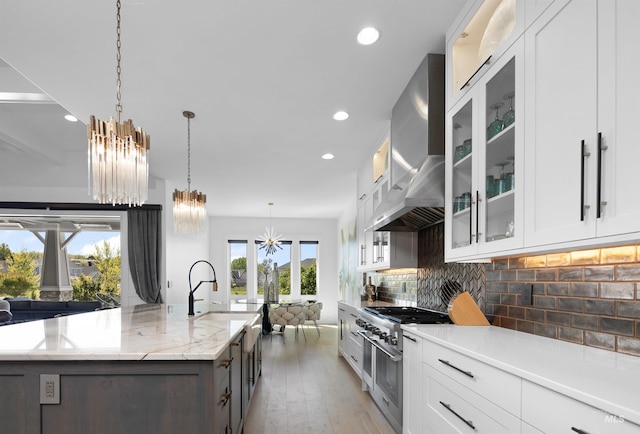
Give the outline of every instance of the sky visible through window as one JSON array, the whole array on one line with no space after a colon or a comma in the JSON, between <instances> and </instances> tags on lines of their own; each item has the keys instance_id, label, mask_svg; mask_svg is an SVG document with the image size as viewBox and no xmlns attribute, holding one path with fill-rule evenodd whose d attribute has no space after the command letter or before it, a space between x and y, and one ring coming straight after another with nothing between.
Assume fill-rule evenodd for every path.
<instances>
[{"instance_id":1,"label":"sky visible through window","mask_svg":"<svg viewBox=\"0 0 640 434\"><path fill-rule=\"evenodd\" d=\"M71 255L90 255L94 253L96 244L101 246L105 239L112 248L120 249L120 234L117 232L105 232L81 231L67 246L67 253ZM28 251L43 252L44 246L40 240L29 231L9 230L0 230L0 244L4 243L8 245L12 252L16 252L24 250ZM44 232L40 233L44 236Z\"/></svg>"}]
</instances>

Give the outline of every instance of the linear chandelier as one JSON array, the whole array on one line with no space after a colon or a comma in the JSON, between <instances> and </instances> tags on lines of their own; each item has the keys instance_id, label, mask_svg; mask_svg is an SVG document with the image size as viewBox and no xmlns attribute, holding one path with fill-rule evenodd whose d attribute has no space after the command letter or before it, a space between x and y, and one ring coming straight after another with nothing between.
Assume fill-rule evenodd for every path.
<instances>
[{"instance_id":1,"label":"linear chandelier","mask_svg":"<svg viewBox=\"0 0 640 434\"><path fill-rule=\"evenodd\" d=\"M150 147L150 137L140 128L135 128L131 119L121 123L120 119L122 111L121 96L121 18L120 14L121 2L117 0L117 102L116 106L117 120L110 117L108 121L102 121L91 115L87 128L88 132L88 157L89 195L100 203L125 204L136 206L142 205L148 199L148 180L149 172L147 154Z\"/></svg>"},{"instance_id":2,"label":"linear chandelier","mask_svg":"<svg viewBox=\"0 0 640 434\"><path fill-rule=\"evenodd\" d=\"M268 203L269 207L269 227L265 227L265 233L258 238L262 241L258 249L264 249L266 252L266 256L273 254L279 249L282 250L281 243L282 236L277 235L271 224L271 207L275 204L271 203Z\"/></svg>"},{"instance_id":3,"label":"linear chandelier","mask_svg":"<svg viewBox=\"0 0 640 434\"><path fill-rule=\"evenodd\" d=\"M190 158L191 154L190 147L190 122L196 115L190 111L184 111L183 115L187 120L188 127L187 148L187 189L180 191L175 189L173 195L173 208L174 230L177 234L190 235L201 234L204 230L205 222L207 217L206 204L206 195L195 190L191 191L190 186L191 182L190 167Z\"/></svg>"}]
</instances>

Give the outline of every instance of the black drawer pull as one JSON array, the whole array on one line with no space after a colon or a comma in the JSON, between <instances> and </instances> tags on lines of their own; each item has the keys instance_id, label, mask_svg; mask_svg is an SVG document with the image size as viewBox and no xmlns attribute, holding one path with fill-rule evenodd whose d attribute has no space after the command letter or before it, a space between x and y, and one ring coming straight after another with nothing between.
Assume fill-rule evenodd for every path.
<instances>
[{"instance_id":1,"label":"black drawer pull","mask_svg":"<svg viewBox=\"0 0 640 434\"><path fill-rule=\"evenodd\" d=\"M588 432L581 429L575 427L571 427L571 430L579 434L589 434Z\"/></svg>"},{"instance_id":2,"label":"black drawer pull","mask_svg":"<svg viewBox=\"0 0 640 434\"><path fill-rule=\"evenodd\" d=\"M438 362L439 361L447 366L448 366L462 373L471 378L474 378L474 376L470 371L466 371L459 368L449 362L449 361L441 359L438 359Z\"/></svg>"},{"instance_id":3,"label":"black drawer pull","mask_svg":"<svg viewBox=\"0 0 640 434\"><path fill-rule=\"evenodd\" d=\"M443 406L458 418L464 422L464 423L475 431L476 429L471 420L467 420L462 417L462 416L452 409L450 405L443 402L444 401L439 401L442 406Z\"/></svg>"},{"instance_id":4,"label":"black drawer pull","mask_svg":"<svg viewBox=\"0 0 640 434\"><path fill-rule=\"evenodd\" d=\"M403 338L405 338L410 340L416 343L417 343L417 340L409 336L405 335L403 335Z\"/></svg>"}]
</instances>

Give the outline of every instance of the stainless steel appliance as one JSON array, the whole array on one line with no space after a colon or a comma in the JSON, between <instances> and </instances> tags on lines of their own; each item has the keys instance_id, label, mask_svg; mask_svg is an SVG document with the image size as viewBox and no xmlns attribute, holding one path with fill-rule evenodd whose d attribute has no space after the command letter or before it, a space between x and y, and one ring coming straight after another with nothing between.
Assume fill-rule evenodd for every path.
<instances>
[{"instance_id":1,"label":"stainless steel appliance","mask_svg":"<svg viewBox=\"0 0 640 434\"><path fill-rule=\"evenodd\" d=\"M402 429L402 335L401 324L413 323L422 324L447 323L451 322L447 314L422 308L389 306L390 307L367 307L362 310L356 323L360 328L357 333L363 337L363 358L362 363L363 387L367 389L396 432L400 433Z\"/></svg>"}]
</instances>

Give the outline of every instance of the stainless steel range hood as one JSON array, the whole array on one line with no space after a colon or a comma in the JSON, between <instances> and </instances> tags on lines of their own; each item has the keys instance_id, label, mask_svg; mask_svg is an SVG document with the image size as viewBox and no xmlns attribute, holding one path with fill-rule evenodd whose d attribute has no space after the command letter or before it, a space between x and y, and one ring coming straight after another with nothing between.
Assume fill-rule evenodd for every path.
<instances>
[{"instance_id":1,"label":"stainless steel range hood","mask_svg":"<svg viewBox=\"0 0 640 434\"><path fill-rule=\"evenodd\" d=\"M428 54L418 68L393 108L391 122L391 177L392 187L380 204L373 212L373 223L367 230L413 232L442 221L444 217L444 184L445 180L444 159L444 118L445 114L444 99L444 55L436 54Z\"/></svg>"}]
</instances>

